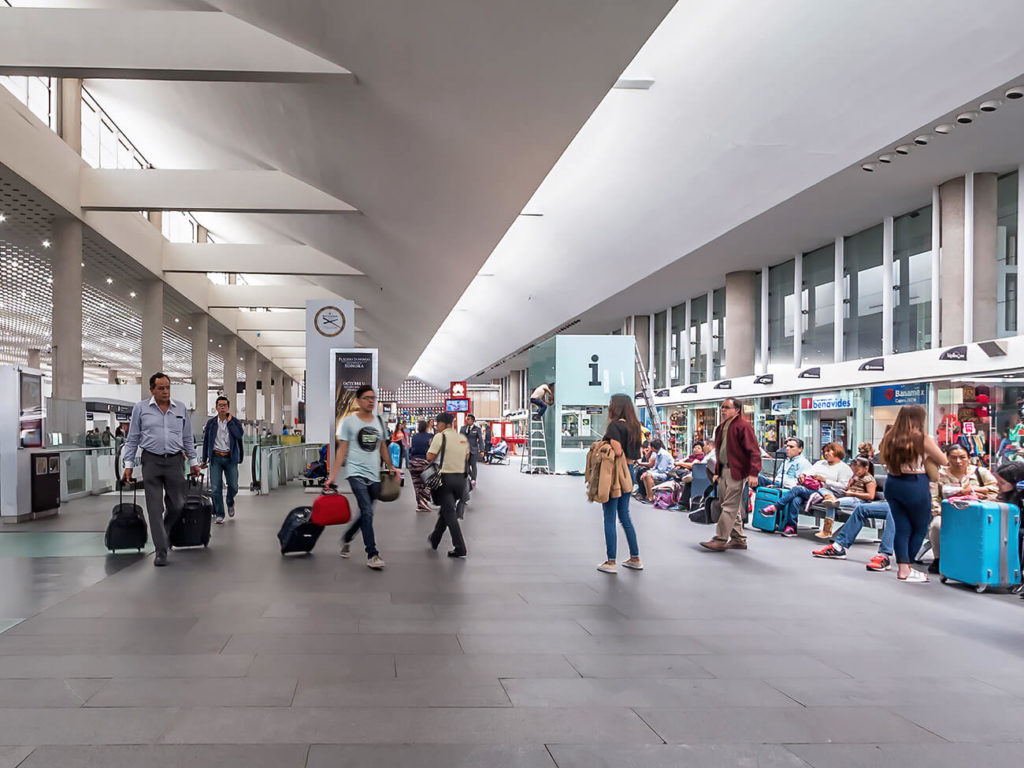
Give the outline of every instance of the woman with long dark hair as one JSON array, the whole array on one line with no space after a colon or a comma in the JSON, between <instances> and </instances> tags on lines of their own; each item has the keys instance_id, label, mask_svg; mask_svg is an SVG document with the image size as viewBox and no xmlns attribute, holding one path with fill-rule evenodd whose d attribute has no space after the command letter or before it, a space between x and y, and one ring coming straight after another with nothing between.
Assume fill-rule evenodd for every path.
<instances>
[{"instance_id":1,"label":"woman with long dark hair","mask_svg":"<svg viewBox=\"0 0 1024 768\"><path fill-rule=\"evenodd\" d=\"M625 461L634 461L639 458L642 439L642 431L631 397L625 394L616 394L611 397L608 410L608 425L603 439L609 442L617 460L624 455ZM603 573L615 574L617 570L616 560L617 538L615 523L617 516L625 534L631 557L622 563L624 567L640 571L644 567L640 559L636 535L629 513L630 493L625 492L603 503L604 522L607 560L597 567Z\"/></svg>"},{"instance_id":2,"label":"woman with long dark hair","mask_svg":"<svg viewBox=\"0 0 1024 768\"><path fill-rule=\"evenodd\" d=\"M898 564L897 579L912 583L928 582L927 574L911 569L913 558L919 550L931 522L931 497L929 480L926 470L926 461L930 460L940 466L948 466L947 457L926 430L926 410L920 405L902 406L894 423L884 436L880 446L881 457L887 468L888 476L884 489L884 495L889 504L895 525L894 553Z\"/></svg>"},{"instance_id":3,"label":"woman with long dark hair","mask_svg":"<svg viewBox=\"0 0 1024 768\"><path fill-rule=\"evenodd\" d=\"M430 512L431 492L422 479L421 474L428 464L426 457L433 435L428 430L428 423L424 420L419 420L417 424L417 433L412 437L408 457L408 464L414 487L418 512Z\"/></svg>"}]
</instances>

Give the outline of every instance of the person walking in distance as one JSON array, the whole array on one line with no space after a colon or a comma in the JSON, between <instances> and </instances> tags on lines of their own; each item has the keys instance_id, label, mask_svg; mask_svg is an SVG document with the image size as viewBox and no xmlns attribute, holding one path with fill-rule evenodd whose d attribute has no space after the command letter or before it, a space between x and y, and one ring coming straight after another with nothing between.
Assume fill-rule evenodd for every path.
<instances>
[{"instance_id":1,"label":"person walking in distance","mask_svg":"<svg viewBox=\"0 0 1024 768\"><path fill-rule=\"evenodd\" d=\"M438 431L433 438L426 457L429 463L439 458L440 463L441 485L436 490L436 499L440 507L435 528L427 540L434 551L438 548L446 529L450 532L453 548L447 553L450 558L466 558L467 550L457 512L457 506L465 497L467 478L467 463L469 456L469 446L465 434L452 430L454 415L446 412L437 416Z\"/></svg>"},{"instance_id":2,"label":"person walking in distance","mask_svg":"<svg viewBox=\"0 0 1024 768\"><path fill-rule=\"evenodd\" d=\"M137 450L141 447L144 491L151 534L156 552L154 566L166 566L168 554L168 532L180 516L186 492L183 462L187 456L192 476L197 476L200 471L187 409L182 402L170 399L170 378L162 372L156 372L148 379L152 398L135 403L132 413L128 432L123 451L124 469L123 480L131 483Z\"/></svg>"},{"instance_id":3,"label":"person walking in distance","mask_svg":"<svg viewBox=\"0 0 1024 768\"><path fill-rule=\"evenodd\" d=\"M216 524L223 524L225 519L224 485L226 480L227 515L233 519L235 515L234 502L238 492L238 466L243 460L243 428L241 422L230 414L230 400L222 394L216 401L217 415L209 419L205 426L202 451L202 468L211 467L210 476L211 491L215 512Z\"/></svg>"},{"instance_id":4,"label":"person walking in distance","mask_svg":"<svg viewBox=\"0 0 1024 768\"><path fill-rule=\"evenodd\" d=\"M625 534L631 558L621 563L624 567L635 570L643 570L635 530L629 514L630 492L622 492L619 496L611 498L602 504L606 547L606 560L596 568L603 573L613 574L617 573L617 535L615 523L617 517ZM616 394L611 397L608 409L608 425L603 439L609 443L618 462L623 455L628 463L639 459L641 444L643 440L641 426L635 412L631 396L624 394Z\"/></svg>"},{"instance_id":5,"label":"person walking in distance","mask_svg":"<svg viewBox=\"0 0 1024 768\"><path fill-rule=\"evenodd\" d=\"M757 487L761 465L761 452L752 425L743 417L741 401L731 397L722 402L721 409L722 420L715 432L714 446L717 463L713 481L718 483L718 492L722 508L716 532L712 539L700 544L707 549L714 551L724 551L728 549L747 549L747 544L743 526L743 485L746 481L751 489Z\"/></svg>"},{"instance_id":6,"label":"person walking in distance","mask_svg":"<svg viewBox=\"0 0 1024 768\"><path fill-rule=\"evenodd\" d=\"M408 463L414 487L417 505L417 512L429 512L431 497L430 492L421 476L422 471L428 464L426 457L434 435L428 432L428 423L421 419L417 424L417 431L411 440Z\"/></svg>"},{"instance_id":7,"label":"person walking in distance","mask_svg":"<svg viewBox=\"0 0 1024 768\"><path fill-rule=\"evenodd\" d=\"M360 509L360 517L344 532L340 553L341 558L349 558L351 542L357 532L361 531L368 559L367 566L376 570L382 569L386 564L379 554L375 539L373 524L374 504L380 493L380 475L382 463L396 479L399 471L392 465L385 426L380 416L376 414L376 396L373 387L365 385L356 390L355 397L358 410L346 417L339 426L338 447L331 470L325 481L325 486L333 486L340 470L344 465L349 485Z\"/></svg>"},{"instance_id":8,"label":"person walking in distance","mask_svg":"<svg viewBox=\"0 0 1024 768\"><path fill-rule=\"evenodd\" d=\"M477 467L479 459L483 449L484 440L482 430L476 424L475 416L468 414L466 418L466 424L460 431L467 439L469 454L469 476L472 487L475 487L477 478Z\"/></svg>"},{"instance_id":9,"label":"person walking in distance","mask_svg":"<svg viewBox=\"0 0 1024 768\"><path fill-rule=\"evenodd\" d=\"M884 487L884 495L889 504L895 525L894 551L898 566L897 579L911 583L928 582L927 574L912 569L911 565L928 531L932 515L930 484L926 469L926 459L940 466L948 466L948 459L925 429L927 414L921 405L902 406L893 425L885 434L880 445L880 455L889 472Z\"/></svg>"}]
</instances>

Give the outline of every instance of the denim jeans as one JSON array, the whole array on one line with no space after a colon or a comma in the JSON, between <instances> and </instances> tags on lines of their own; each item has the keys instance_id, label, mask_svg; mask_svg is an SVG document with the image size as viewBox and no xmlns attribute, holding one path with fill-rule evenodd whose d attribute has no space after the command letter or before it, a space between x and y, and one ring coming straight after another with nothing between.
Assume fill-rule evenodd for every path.
<instances>
[{"instance_id":1,"label":"denim jeans","mask_svg":"<svg viewBox=\"0 0 1024 768\"><path fill-rule=\"evenodd\" d=\"M615 524L617 516L623 528L631 557L639 557L638 545L635 531L629 513L629 504L630 494L624 493L603 503L607 560L612 561L616 560L617 544L617 534Z\"/></svg>"},{"instance_id":2,"label":"denim jeans","mask_svg":"<svg viewBox=\"0 0 1024 768\"><path fill-rule=\"evenodd\" d=\"M801 485L798 485L782 494L779 500L776 504L778 508L786 509L786 514L784 522L784 527L792 527L796 529L798 521L798 517L800 509L815 491L813 491Z\"/></svg>"},{"instance_id":3,"label":"denim jeans","mask_svg":"<svg viewBox=\"0 0 1024 768\"><path fill-rule=\"evenodd\" d=\"M867 519L885 519L885 521L878 553L889 556L893 554L893 545L895 533L895 527L888 502L882 501L865 502L861 501L853 509L849 517L835 537L835 542L845 550L852 545Z\"/></svg>"},{"instance_id":4,"label":"denim jeans","mask_svg":"<svg viewBox=\"0 0 1024 768\"><path fill-rule=\"evenodd\" d=\"M539 418L543 417L549 405L540 398L532 398L531 403L537 406L536 416Z\"/></svg>"},{"instance_id":5,"label":"denim jeans","mask_svg":"<svg viewBox=\"0 0 1024 768\"><path fill-rule=\"evenodd\" d=\"M376 546L373 525L373 506L380 493L380 483L361 477L355 476L349 478L349 483L358 505L360 512L360 516L345 532L343 536L343 543L350 543L358 532L362 533L365 547L368 558L379 554Z\"/></svg>"},{"instance_id":6,"label":"denim jeans","mask_svg":"<svg viewBox=\"0 0 1024 768\"><path fill-rule=\"evenodd\" d=\"M907 474L903 475L889 475L884 486L884 495L890 506L895 528L894 554L898 564L911 564L921 546L931 521L931 497L928 479L925 474Z\"/></svg>"},{"instance_id":7,"label":"denim jeans","mask_svg":"<svg viewBox=\"0 0 1024 768\"><path fill-rule=\"evenodd\" d=\"M214 454L210 460L210 477L211 493L216 516L221 519L225 518L224 485L226 479L227 491L227 507L233 507L238 491L238 465L231 461L230 456L221 456Z\"/></svg>"}]
</instances>

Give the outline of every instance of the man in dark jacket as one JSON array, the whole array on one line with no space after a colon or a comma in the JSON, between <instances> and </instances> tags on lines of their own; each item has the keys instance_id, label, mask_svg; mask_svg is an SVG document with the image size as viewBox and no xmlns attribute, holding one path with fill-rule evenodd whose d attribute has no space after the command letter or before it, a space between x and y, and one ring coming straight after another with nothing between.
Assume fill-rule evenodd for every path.
<instances>
[{"instance_id":1,"label":"man in dark jacket","mask_svg":"<svg viewBox=\"0 0 1024 768\"><path fill-rule=\"evenodd\" d=\"M469 447L469 475L473 486L475 486L477 477L477 467L478 461L483 450L484 440L482 430L476 424L475 416L468 414L466 418L466 425L459 431L466 436Z\"/></svg>"},{"instance_id":2,"label":"man in dark jacket","mask_svg":"<svg viewBox=\"0 0 1024 768\"><path fill-rule=\"evenodd\" d=\"M761 467L761 452L751 423L742 417L742 404L735 398L727 398L721 405L721 422L715 432L716 473L713 480L718 483L718 495L721 500L721 513L714 538L700 544L711 551L723 551L727 549L746 549L747 545L743 525L743 483L748 483L751 489L756 488Z\"/></svg>"},{"instance_id":3,"label":"man in dark jacket","mask_svg":"<svg viewBox=\"0 0 1024 768\"><path fill-rule=\"evenodd\" d=\"M216 402L217 415L209 419L205 427L202 451L202 468L211 467L210 483L217 524L223 524L225 517L225 508L223 488L225 479L227 484L227 515L233 518L235 514L234 501L238 491L238 466L243 458L243 428L241 423L230 414L230 401L224 396L219 396Z\"/></svg>"}]
</instances>

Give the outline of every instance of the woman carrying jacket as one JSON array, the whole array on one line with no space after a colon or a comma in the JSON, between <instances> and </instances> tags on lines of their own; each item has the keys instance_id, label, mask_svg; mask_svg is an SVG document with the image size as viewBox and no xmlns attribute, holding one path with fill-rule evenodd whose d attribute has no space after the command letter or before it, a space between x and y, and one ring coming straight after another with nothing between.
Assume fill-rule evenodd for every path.
<instances>
[{"instance_id":1,"label":"woman carrying jacket","mask_svg":"<svg viewBox=\"0 0 1024 768\"><path fill-rule=\"evenodd\" d=\"M624 456L627 462L639 459L642 440L642 432L631 397L625 394L616 394L611 397L608 410L608 426L603 439L609 443L617 461ZM620 492L602 504L603 510L607 559L596 568L603 573L613 574L617 572L616 558L617 540L615 521L617 516L625 534L631 557L622 563L624 567L640 571L644 567L640 559L637 539L629 511L630 492Z\"/></svg>"}]
</instances>

